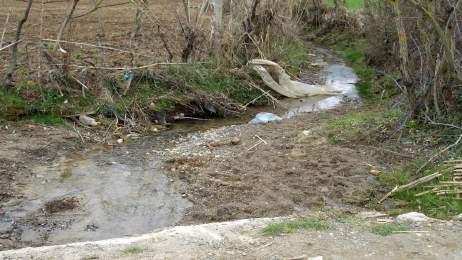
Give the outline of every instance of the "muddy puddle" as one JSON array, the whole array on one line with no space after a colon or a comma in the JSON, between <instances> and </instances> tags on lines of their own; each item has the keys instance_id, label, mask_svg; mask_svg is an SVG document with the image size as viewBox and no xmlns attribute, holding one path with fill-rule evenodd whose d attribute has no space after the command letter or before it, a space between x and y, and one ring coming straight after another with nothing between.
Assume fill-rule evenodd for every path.
<instances>
[{"instance_id":1,"label":"muddy puddle","mask_svg":"<svg viewBox=\"0 0 462 260\"><path fill-rule=\"evenodd\" d=\"M186 211L191 205L186 196L177 192L175 188L178 184L163 173L161 156L155 151L167 148L164 145L176 135L232 124L245 124L258 111L251 111L250 115L240 119L207 121L199 124L194 122L175 125L174 130L175 134L167 133L154 137L141 139L129 144L113 148L99 148L93 151L60 158L49 164L32 167L32 180L23 189L23 198L10 201L0 217L0 234L5 232L16 238L19 245L33 246L105 239L140 234L150 232L157 228L173 226L181 221ZM357 102L359 98L354 84L358 80L352 69L348 67L329 52L322 50L316 62L326 64L320 71L321 76L318 80L340 91L340 95L301 99L283 100L280 108L266 108L265 112L273 112L286 119L302 113L318 111L335 108L345 102ZM301 80L309 81L310 75L301 76Z\"/></svg>"},{"instance_id":2,"label":"muddy puddle","mask_svg":"<svg viewBox=\"0 0 462 260\"><path fill-rule=\"evenodd\" d=\"M156 148L155 141L149 140L111 150L100 149L86 154L77 154L70 158L61 158L50 165L32 167L33 176L30 184L23 188L24 197L18 204L9 206L5 211L0 225L6 227L8 223L18 229L20 241L28 245L57 244L80 241L97 240L145 233L161 227L172 226L182 219L184 210L190 206L190 202L175 191L174 184L162 171L159 159L149 152Z\"/></svg>"}]
</instances>

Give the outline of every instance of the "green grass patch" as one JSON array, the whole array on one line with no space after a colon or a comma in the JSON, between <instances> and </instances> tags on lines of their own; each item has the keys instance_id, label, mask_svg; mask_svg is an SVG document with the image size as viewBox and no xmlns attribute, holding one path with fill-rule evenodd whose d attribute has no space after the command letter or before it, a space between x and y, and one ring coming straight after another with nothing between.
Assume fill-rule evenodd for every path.
<instances>
[{"instance_id":1,"label":"green grass patch","mask_svg":"<svg viewBox=\"0 0 462 260\"><path fill-rule=\"evenodd\" d=\"M392 198L398 201L400 201L398 211L419 211L431 217L445 219L462 213L462 201L457 198L457 195L446 195L442 196L431 193L416 197L417 194L430 190L431 190L432 185L436 185L441 181L452 181L452 177L449 169L442 165L435 165L430 167L423 173L416 176L415 173L423 162L419 161L415 161L407 166L388 173L380 175L380 181L387 185L391 189L396 186L406 184L420 177L438 172L444 175L437 180L423 184L415 188L406 191L395 193Z\"/></svg>"},{"instance_id":2,"label":"green grass patch","mask_svg":"<svg viewBox=\"0 0 462 260\"><path fill-rule=\"evenodd\" d=\"M295 220L278 223L274 223L269 225L263 229L263 234L269 236L276 236L282 234L288 233L292 233L297 231L302 230L318 231L330 229L331 225L327 221L317 218L305 218L300 220Z\"/></svg>"},{"instance_id":3,"label":"green grass patch","mask_svg":"<svg viewBox=\"0 0 462 260\"><path fill-rule=\"evenodd\" d=\"M26 107L26 101L15 93L14 92L3 87L0 87L0 117L5 116L5 117L21 115L21 114L25 113Z\"/></svg>"},{"instance_id":4,"label":"green grass patch","mask_svg":"<svg viewBox=\"0 0 462 260\"><path fill-rule=\"evenodd\" d=\"M275 44L271 59L269 60L273 60L278 63L285 68L288 73L295 76L298 75L303 68L310 60L310 56L306 48L301 41L293 41L289 43L283 43Z\"/></svg>"},{"instance_id":5,"label":"green grass patch","mask_svg":"<svg viewBox=\"0 0 462 260\"><path fill-rule=\"evenodd\" d=\"M373 89L373 85L377 75L374 69L369 66L366 61L365 55L359 43L356 44L359 46L347 47L337 46L337 48L342 57L349 63L355 72L358 76L360 80L357 85L358 92L362 98L369 101L374 100Z\"/></svg>"},{"instance_id":6,"label":"green grass patch","mask_svg":"<svg viewBox=\"0 0 462 260\"><path fill-rule=\"evenodd\" d=\"M39 115L33 115L31 119L33 123L37 124L50 125L56 126L57 125L64 125L65 122L63 118L61 117L56 116L52 115L43 115L37 114Z\"/></svg>"},{"instance_id":7,"label":"green grass patch","mask_svg":"<svg viewBox=\"0 0 462 260\"><path fill-rule=\"evenodd\" d=\"M370 232L371 232L374 234L382 236L388 236L400 231L407 231L409 230L409 226L401 224L389 223L387 224L380 224L374 225L370 228Z\"/></svg>"},{"instance_id":8,"label":"green grass patch","mask_svg":"<svg viewBox=\"0 0 462 260\"><path fill-rule=\"evenodd\" d=\"M399 110L390 110L385 112L377 111L369 111L351 112L347 114L327 121L326 128L329 141L335 143L353 141L366 138L374 138L375 140L379 137L384 137L388 135L389 130L393 128L402 116L402 112Z\"/></svg>"},{"instance_id":9,"label":"green grass patch","mask_svg":"<svg viewBox=\"0 0 462 260\"><path fill-rule=\"evenodd\" d=\"M126 254L134 255L136 254L140 254L144 252L144 249L143 249L139 247L132 247L125 249L123 252Z\"/></svg>"},{"instance_id":10,"label":"green grass patch","mask_svg":"<svg viewBox=\"0 0 462 260\"><path fill-rule=\"evenodd\" d=\"M230 72L213 64L195 64L192 66L171 66L166 72L170 77L184 81L189 85L196 89L205 91L205 92L213 94L222 94L231 98L243 104L245 104L253 100L261 95L260 91L252 87L250 87L246 81L237 77Z\"/></svg>"},{"instance_id":11,"label":"green grass patch","mask_svg":"<svg viewBox=\"0 0 462 260\"><path fill-rule=\"evenodd\" d=\"M356 10L364 8L364 0L345 0L345 7L352 10ZM334 6L334 0L324 0L325 3L331 6ZM343 2L341 1L343 0L338 0L339 3Z\"/></svg>"}]
</instances>

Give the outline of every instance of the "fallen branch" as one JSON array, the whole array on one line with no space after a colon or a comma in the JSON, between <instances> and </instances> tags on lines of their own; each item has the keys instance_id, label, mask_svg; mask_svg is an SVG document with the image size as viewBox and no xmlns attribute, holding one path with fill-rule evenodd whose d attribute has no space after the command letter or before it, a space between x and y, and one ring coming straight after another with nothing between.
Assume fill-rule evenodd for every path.
<instances>
[{"instance_id":1,"label":"fallen branch","mask_svg":"<svg viewBox=\"0 0 462 260\"><path fill-rule=\"evenodd\" d=\"M400 186L396 186L393 190L386 194L382 199L377 202L380 203L381 203L389 197L398 192L401 192L416 187L421 184L429 182L441 176L442 176L442 174L438 172L435 173L427 176L425 176L414 181L405 185Z\"/></svg>"},{"instance_id":2,"label":"fallen branch","mask_svg":"<svg viewBox=\"0 0 462 260\"><path fill-rule=\"evenodd\" d=\"M102 49L111 50L126 53L131 53L130 51L119 49L113 47L105 46L100 46L92 44L80 42L76 42L61 40L58 42L63 43L78 45L90 47ZM54 42L57 43L58 41L58 40L52 39L42 39L42 41L50 42Z\"/></svg>"},{"instance_id":3,"label":"fallen branch","mask_svg":"<svg viewBox=\"0 0 462 260\"><path fill-rule=\"evenodd\" d=\"M455 143L452 144L435 154L426 162L416 171L416 174L418 174L429 164L435 159L441 155L442 154L446 152L459 144L462 140L462 133L458 138Z\"/></svg>"},{"instance_id":4,"label":"fallen branch","mask_svg":"<svg viewBox=\"0 0 462 260\"><path fill-rule=\"evenodd\" d=\"M130 70L139 70L160 66L166 66L185 65L192 65L189 63L154 63L152 64L145 65L138 67L115 67L95 66L91 66L75 65L71 64L66 66L83 69L92 69L111 70L123 70L121 71ZM65 66L65 64L54 64L57 66Z\"/></svg>"},{"instance_id":5,"label":"fallen branch","mask_svg":"<svg viewBox=\"0 0 462 260\"><path fill-rule=\"evenodd\" d=\"M12 47L17 44L21 42L23 40L18 40L20 41L17 41L13 43L11 43L3 47L0 47L0 51L8 49L8 48Z\"/></svg>"}]
</instances>

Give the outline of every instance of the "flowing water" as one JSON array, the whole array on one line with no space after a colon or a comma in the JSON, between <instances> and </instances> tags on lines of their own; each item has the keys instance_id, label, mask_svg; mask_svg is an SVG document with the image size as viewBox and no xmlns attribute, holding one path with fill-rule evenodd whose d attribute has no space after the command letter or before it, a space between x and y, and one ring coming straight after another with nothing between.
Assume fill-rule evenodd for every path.
<instances>
[{"instance_id":1,"label":"flowing water","mask_svg":"<svg viewBox=\"0 0 462 260\"><path fill-rule=\"evenodd\" d=\"M91 152L77 154L71 157L63 157L48 166L38 166L32 169L33 175L32 180L24 189L24 197L9 205L0 221L0 227L7 225L15 225L20 231L19 240L28 245L57 244L80 241L97 240L146 233L158 228L176 225L181 220L191 203L175 190L176 183L163 174L161 159L153 150L160 149L168 139L173 138L170 133L153 138L145 138L127 145L109 149L101 148ZM282 101L284 107L267 111L279 114L284 118L289 118L302 113L332 109L346 101L359 100L355 85L358 80L352 69L323 49L323 56L318 62L327 61L328 65L320 71L324 83L342 92L337 96L325 96L300 99L287 99ZM178 125L176 132L187 132L229 124L244 123L245 118L231 121L211 121L207 123ZM59 210L59 203L68 198L77 201L77 210ZM46 211L46 204L57 202L58 210L52 214Z\"/></svg>"},{"instance_id":2,"label":"flowing water","mask_svg":"<svg viewBox=\"0 0 462 260\"><path fill-rule=\"evenodd\" d=\"M314 63L321 64L325 63L327 64L322 71L321 76L322 82L318 82L330 87L335 90L339 91L339 95L335 96L317 96L299 99L287 99L282 101L283 105L288 109L282 115L283 118L289 118L303 113L324 111L338 107L343 103L359 101L359 96L355 85L358 81L358 77L354 72L352 68L348 67L345 63L337 58L328 51L323 49L318 49L319 52L324 54L324 56L317 59ZM310 75L302 75L301 80L304 81L309 81Z\"/></svg>"}]
</instances>

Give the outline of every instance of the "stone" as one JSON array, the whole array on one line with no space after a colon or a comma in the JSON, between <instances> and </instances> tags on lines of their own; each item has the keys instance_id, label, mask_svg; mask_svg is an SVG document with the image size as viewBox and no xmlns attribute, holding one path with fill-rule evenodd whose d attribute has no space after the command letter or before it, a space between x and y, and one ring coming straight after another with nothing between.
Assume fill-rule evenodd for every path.
<instances>
[{"instance_id":1,"label":"stone","mask_svg":"<svg viewBox=\"0 0 462 260\"><path fill-rule=\"evenodd\" d=\"M241 143L241 139L237 137L235 137L231 139L231 144L234 145L239 145Z\"/></svg>"},{"instance_id":2,"label":"stone","mask_svg":"<svg viewBox=\"0 0 462 260\"><path fill-rule=\"evenodd\" d=\"M323 256L316 256L314 257L308 257L308 260L323 260Z\"/></svg>"},{"instance_id":3,"label":"stone","mask_svg":"<svg viewBox=\"0 0 462 260\"><path fill-rule=\"evenodd\" d=\"M421 213L415 212L412 212L404 214L398 216L395 220L399 223L408 223L412 224L413 223L420 223L429 221L431 219L425 215Z\"/></svg>"},{"instance_id":4,"label":"stone","mask_svg":"<svg viewBox=\"0 0 462 260\"><path fill-rule=\"evenodd\" d=\"M452 220L457 221L461 221L462 223L462 214L458 214L460 215L454 216Z\"/></svg>"}]
</instances>

